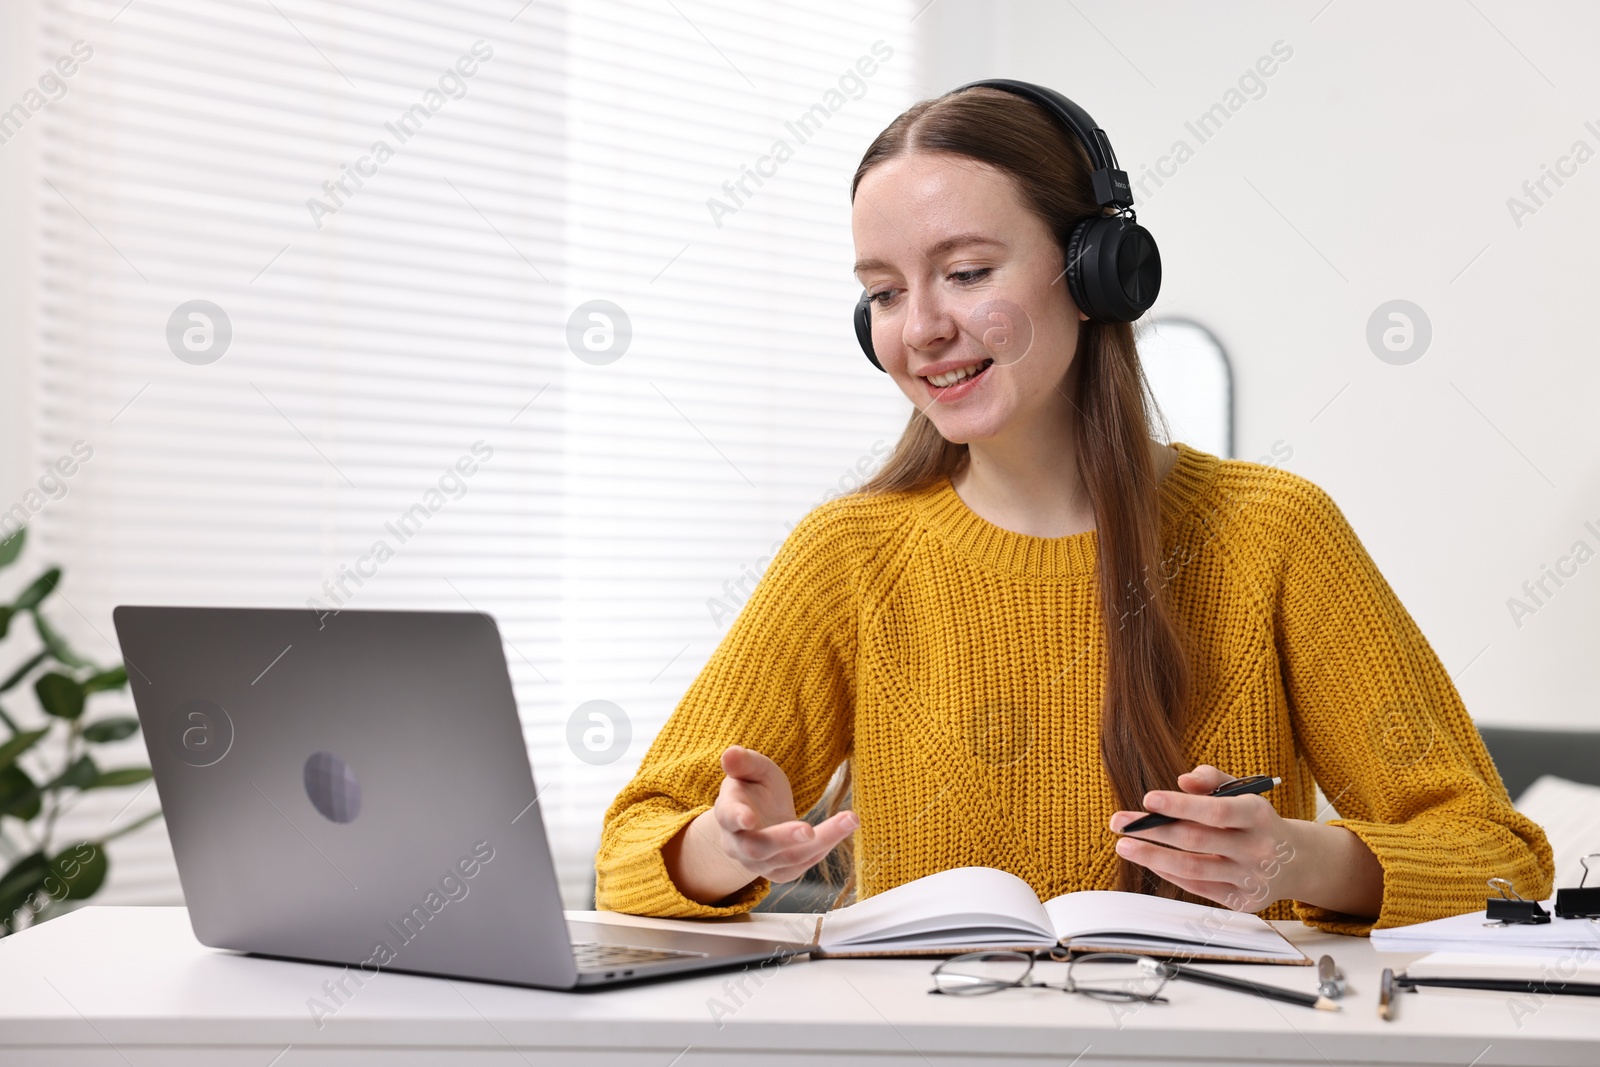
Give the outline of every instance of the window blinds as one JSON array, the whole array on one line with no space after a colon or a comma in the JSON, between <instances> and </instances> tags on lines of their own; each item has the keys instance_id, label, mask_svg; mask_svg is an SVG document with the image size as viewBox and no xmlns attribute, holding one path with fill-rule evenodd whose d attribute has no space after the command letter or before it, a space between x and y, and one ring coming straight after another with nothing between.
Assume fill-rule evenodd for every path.
<instances>
[{"instance_id":1,"label":"window blinds","mask_svg":"<svg viewBox=\"0 0 1600 1067\"><path fill-rule=\"evenodd\" d=\"M854 350L848 178L870 138L912 99L910 4L586 0L570 3L143 0L125 8L62 1L42 3L41 64L90 49L63 96L30 117L22 136L39 137L37 457L49 462L81 440L93 451L60 497L32 517L33 552L66 568L54 617L97 660L117 660L109 612L118 603L481 609L498 619L568 906L587 904L601 814L732 619L772 543L825 495L847 490L880 460L905 419L905 401ZM108 902L178 902L176 875L160 823L114 843ZM69 817L66 833L92 836L155 805L151 791L91 796Z\"/></svg>"}]
</instances>

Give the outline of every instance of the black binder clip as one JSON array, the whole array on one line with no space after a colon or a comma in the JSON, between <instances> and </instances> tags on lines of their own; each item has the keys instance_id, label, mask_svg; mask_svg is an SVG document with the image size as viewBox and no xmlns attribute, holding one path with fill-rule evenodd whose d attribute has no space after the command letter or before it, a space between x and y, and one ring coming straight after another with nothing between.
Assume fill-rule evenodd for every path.
<instances>
[{"instance_id":1,"label":"black binder clip","mask_svg":"<svg viewBox=\"0 0 1600 1067\"><path fill-rule=\"evenodd\" d=\"M1486 904L1486 926L1533 925L1551 923L1551 916L1538 902L1526 900L1519 895L1510 881L1504 878L1496 877L1488 879L1488 885L1500 893L1500 898L1488 898Z\"/></svg>"},{"instance_id":2,"label":"black binder clip","mask_svg":"<svg viewBox=\"0 0 1600 1067\"><path fill-rule=\"evenodd\" d=\"M1584 873L1578 888L1561 888L1557 892L1554 908L1556 915L1563 918L1584 918L1594 920L1600 919L1600 885L1585 888L1589 870L1588 860L1592 858L1600 858L1600 854L1592 854L1579 860L1583 867Z\"/></svg>"}]
</instances>

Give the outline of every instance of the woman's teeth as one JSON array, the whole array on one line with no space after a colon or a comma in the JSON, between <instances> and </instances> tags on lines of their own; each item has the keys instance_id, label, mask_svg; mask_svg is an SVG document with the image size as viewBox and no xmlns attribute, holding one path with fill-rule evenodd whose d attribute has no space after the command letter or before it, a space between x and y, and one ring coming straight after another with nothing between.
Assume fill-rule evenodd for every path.
<instances>
[{"instance_id":1,"label":"woman's teeth","mask_svg":"<svg viewBox=\"0 0 1600 1067\"><path fill-rule=\"evenodd\" d=\"M939 375L930 376L926 379L933 385L941 388L950 386L975 375L988 366L993 360L985 360L970 365L952 370Z\"/></svg>"}]
</instances>

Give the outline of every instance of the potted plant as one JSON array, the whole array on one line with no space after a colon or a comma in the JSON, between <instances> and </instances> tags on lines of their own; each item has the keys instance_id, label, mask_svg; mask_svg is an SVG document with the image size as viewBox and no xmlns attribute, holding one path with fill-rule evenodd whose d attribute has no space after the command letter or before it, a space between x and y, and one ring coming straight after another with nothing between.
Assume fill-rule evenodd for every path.
<instances>
[{"instance_id":1,"label":"potted plant","mask_svg":"<svg viewBox=\"0 0 1600 1067\"><path fill-rule=\"evenodd\" d=\"M59 818L88 791L129 787L146 782L152 776L148 766L100 767L94 757L95 747L123 740L140 730L137 718L124 715L91 719L86 708L93 694L124 689L128 681L124 666L100 667L74 651L44 616L41 606L61 581L61 569L52 567L30 583L12 603L0 606L0 640L19 633L21 616L27 616L39 647L0 682L0 724L10 733L0 744L0 865L0 938L46 918L100 891L109 869L105 845L161 816L157 810L90 841L74 841L61 848L55 838ZM39 723L26 729L6 707L29 682L40 712L22 719ZM19 530L0 544L0 569L15 562L23 546L26 530Z\"/></svg>"}]
</instances>

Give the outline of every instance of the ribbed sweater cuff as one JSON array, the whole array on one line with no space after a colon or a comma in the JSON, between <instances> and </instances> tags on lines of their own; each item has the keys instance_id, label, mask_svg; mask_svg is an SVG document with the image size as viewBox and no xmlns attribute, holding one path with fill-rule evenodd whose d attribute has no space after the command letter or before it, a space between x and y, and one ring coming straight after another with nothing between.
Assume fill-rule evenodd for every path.
<instances>
[{"instance_id":1,"label":"ribbed sweater cuff","mask_svg":"<svg viewBox=\"0 0 1600 1067\"><path fill-rule=\"evenodd\" d=\"M770 880L759 878L743 889L727 904L716 906L702 904L683 895L670 877L661 853L662 847L711 805L702 805L683 812L669 813L630 827L630 841L606 861L604 875L597 871L597 909L658 917L691 918L730 916L748 912L770 892Z\"/></svg>"},{"instance_id":2,"label":"ribbed sweater cuff","mask_svg":"<svg viewBox=\"0 0 1600 1067\"><path fill-rule=\"evenodd\" d=\"M1420 847L1416 828L1401 824L1331 819L1326 825L1341 826L1357 835L1376 857L1383 871L1382 903L1376 919L1360 918L1296 901L1295 914L1301 921L1326 931L1366 937L1373 929L1408 925L1438 917L1440 886L1439 857ZM1421 902L1427 902L1425 911L1417 909Z\"/></svg>"}]
</instances>

